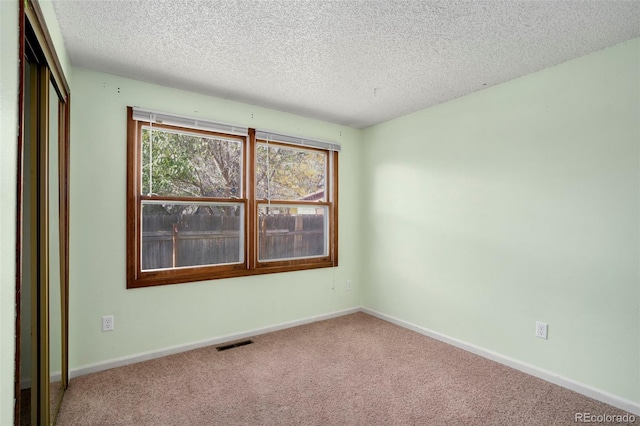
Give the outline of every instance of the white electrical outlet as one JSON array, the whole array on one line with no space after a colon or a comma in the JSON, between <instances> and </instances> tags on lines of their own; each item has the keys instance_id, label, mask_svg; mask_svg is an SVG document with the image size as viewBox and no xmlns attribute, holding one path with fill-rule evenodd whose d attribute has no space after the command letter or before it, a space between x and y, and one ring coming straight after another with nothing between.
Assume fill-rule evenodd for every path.
<instances>
[{"instance_id":1,"label":"white electrical outlet","mask_svg":"<svg viewBox=\"0 0 640 426\"><path fill-rule=\"evenodd\" d=\"M351 291L352 289L352 280L347 280L346 285L346 289L347 291Z\"/></svg>"},{"instance_id":2,"label":"white electrical outlet","mask_svg":"<svg viewBox=\"0 0 640 426\"><path fill-rule=\"evenodd\" d=\"M536 337L543 339L547 339L548 325L547 323L536 321L536 331L535 333Z\"/></svg>"},{"instance_id":3,"label":"white electrical outlet","mask_svg":"<svg viewBox=\"0 0 640 426\"><path fill-rule=\"evenodd\" d=\"M102 319L102 330L103 332L108 331L112 331L114 328L114 318L113 314L108 316L103 316Z\"/></svg>"}]
</instances>

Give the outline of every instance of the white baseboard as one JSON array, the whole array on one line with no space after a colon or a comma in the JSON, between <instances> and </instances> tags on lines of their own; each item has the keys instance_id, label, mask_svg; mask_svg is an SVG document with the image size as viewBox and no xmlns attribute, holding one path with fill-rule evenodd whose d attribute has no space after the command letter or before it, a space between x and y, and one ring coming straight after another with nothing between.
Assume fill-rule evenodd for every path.
<instances>
[{"instance_id":1,"label":"white baseboard","mask_svg":"<svg viewBox=\"0 0 640 426\"><path fill-rule=\"evenodd\" d=\"M31 388L31 379L29 378L25 379L22 379L20 383L20 389L22 390Z\"/></svg>"},{"instance_id":2,"label":"white baseboard","mask_svg":"<svg viewBox=\"0 0 640 426\"><path fill-rule=\"evenodd\" d=\"M378 318L462 349L544 380L613 406L621 409L631 414L640 415L640 404L632 401L627 400L606 392L561 376L557 374L523 362L436 332L400 319L387 315L366 307L362 307L361 311Z\"/></svg>"},{"instance_id":3,"label":"white baseboard","mask_svg":"<svg viewBox=\"0 0 640 426\"><path fill-rule=\"evenodd\" d=\"M557 385L621 409L631 414L640 415L640 404L578 382L543 369L474 345L365 307L357 307L293 321L190 343L137 354L74 368L69 371L70 378L162 357L208 346L221 344L227 342L251 337L271 332L338 317L358 312L363 312L378 318L462 349ZM26 379L21 383L21 387L30 387L30 380Z\"/></svg>"},{"instance_id":4,"label":"white baseboard","mask_svg":"<svg viewBox=\"0 0 640 426\"><path fill-rule=\"evenodd\" d=\"M20 381L20 389L22 390L31 388L31 378L25 378ZM60 371L51 374L50 382L53 383L61 381L62 377L62 375Z\"/></svg>"},{"instance_id":5,"label":"white baseboard","mask_svg":"<svg viewBox=\"0 0 640 426\"><path fill-rule=\"evenodd\" d=\"M141 353L87 365L72 369L69 372L70 379L92 373L162 357L187 351L200 348L255 336L302 325L355 313L360 311L360 307L355 307L348 309L305 318L298 320L232 334L204 340Z\"/></svg>"}]
</instances>

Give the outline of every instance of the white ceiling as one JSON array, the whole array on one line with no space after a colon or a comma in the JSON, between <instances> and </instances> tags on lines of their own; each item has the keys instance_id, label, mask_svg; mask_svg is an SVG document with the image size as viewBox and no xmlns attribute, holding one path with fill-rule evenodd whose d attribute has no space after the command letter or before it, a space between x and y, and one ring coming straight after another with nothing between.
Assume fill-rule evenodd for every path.
<instances>
[{"instance_id":1,"label":"white ceiling","mask_svg":"<svg viewBox=\"0 0 640 426\"><path fill-rule=\"evenodd\" d=\"M237 1L209 0L78 1L52 0L72 65L303 115L358 128L366 127L501 83L630 39L640 36L640 1L498 1L346 0L342 1L298 0Z\"/></svg>"}]
</instances>

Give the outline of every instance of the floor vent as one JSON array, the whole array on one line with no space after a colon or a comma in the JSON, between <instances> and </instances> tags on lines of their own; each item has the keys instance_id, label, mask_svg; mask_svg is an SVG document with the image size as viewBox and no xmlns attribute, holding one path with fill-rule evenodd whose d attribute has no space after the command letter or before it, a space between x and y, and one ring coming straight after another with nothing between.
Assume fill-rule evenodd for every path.
<instances>
[{"instance_id":1,"label":"floor vent","mask_svg":"<svg viewBox=\"0 0 640 426\"><path fill-rule=\"evenodd\" d=\"M247 345L251 344L254 342L251 340L244 340L246 341L242 341L230 344L217 347L217 351L224 351L230 349Z\"/></svg>"}]
</instances>

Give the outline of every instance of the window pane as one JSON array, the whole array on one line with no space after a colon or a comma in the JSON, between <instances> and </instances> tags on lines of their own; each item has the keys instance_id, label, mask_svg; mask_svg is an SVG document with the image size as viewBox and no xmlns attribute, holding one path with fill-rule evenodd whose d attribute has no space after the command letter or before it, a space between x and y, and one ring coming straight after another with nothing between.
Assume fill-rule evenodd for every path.
<instances>
[{"instance_id":1,"label":"window pane","mask_svg":"<svg viewBox=\"0 0 640 426\"><path fill-rule=\"evenodd\" d=\"M158 202L142 202L142 225L141 260L142 270L148 270L239 263L244 261L243 233L244 217L244 204L181 203L165 204Z\"/></svg>"},{"instance_id":2,"label":"window pane","mask_svg":"<svg viewBox=\"0 0 640 426\"><path fill-rule=\"evenodd\" d=\"M184 132L175 132L157 128L145 127L142 131L142 194L147 195L154 194L164 196L200 196L226 198L242 197L241 174L242 144L241 140L210 137Z\"/></svg>"},{"instance_id":3,"label":"window pane","mask_svg":"<svg viewBox=\"0 0 640 426\"><path fill-rule=\"evenodd\" d=\"M327 256L328 252L327 224L328 206L270 206L262 204L258 208L259 218L258 255L259 261L264 261Z\"/></svg>"},{"instance_id":4,"label":"window pane","mask_svg":"<svg viewBox=\"0 0 640 426\"><path fill-rule=\"evenodd\" d=\"M318 151L277 146L260 143L257 147L256 158L256 183L257 199L326 201L325 189L326 159L326 154Z\"/></svg>"}]
</instances>

